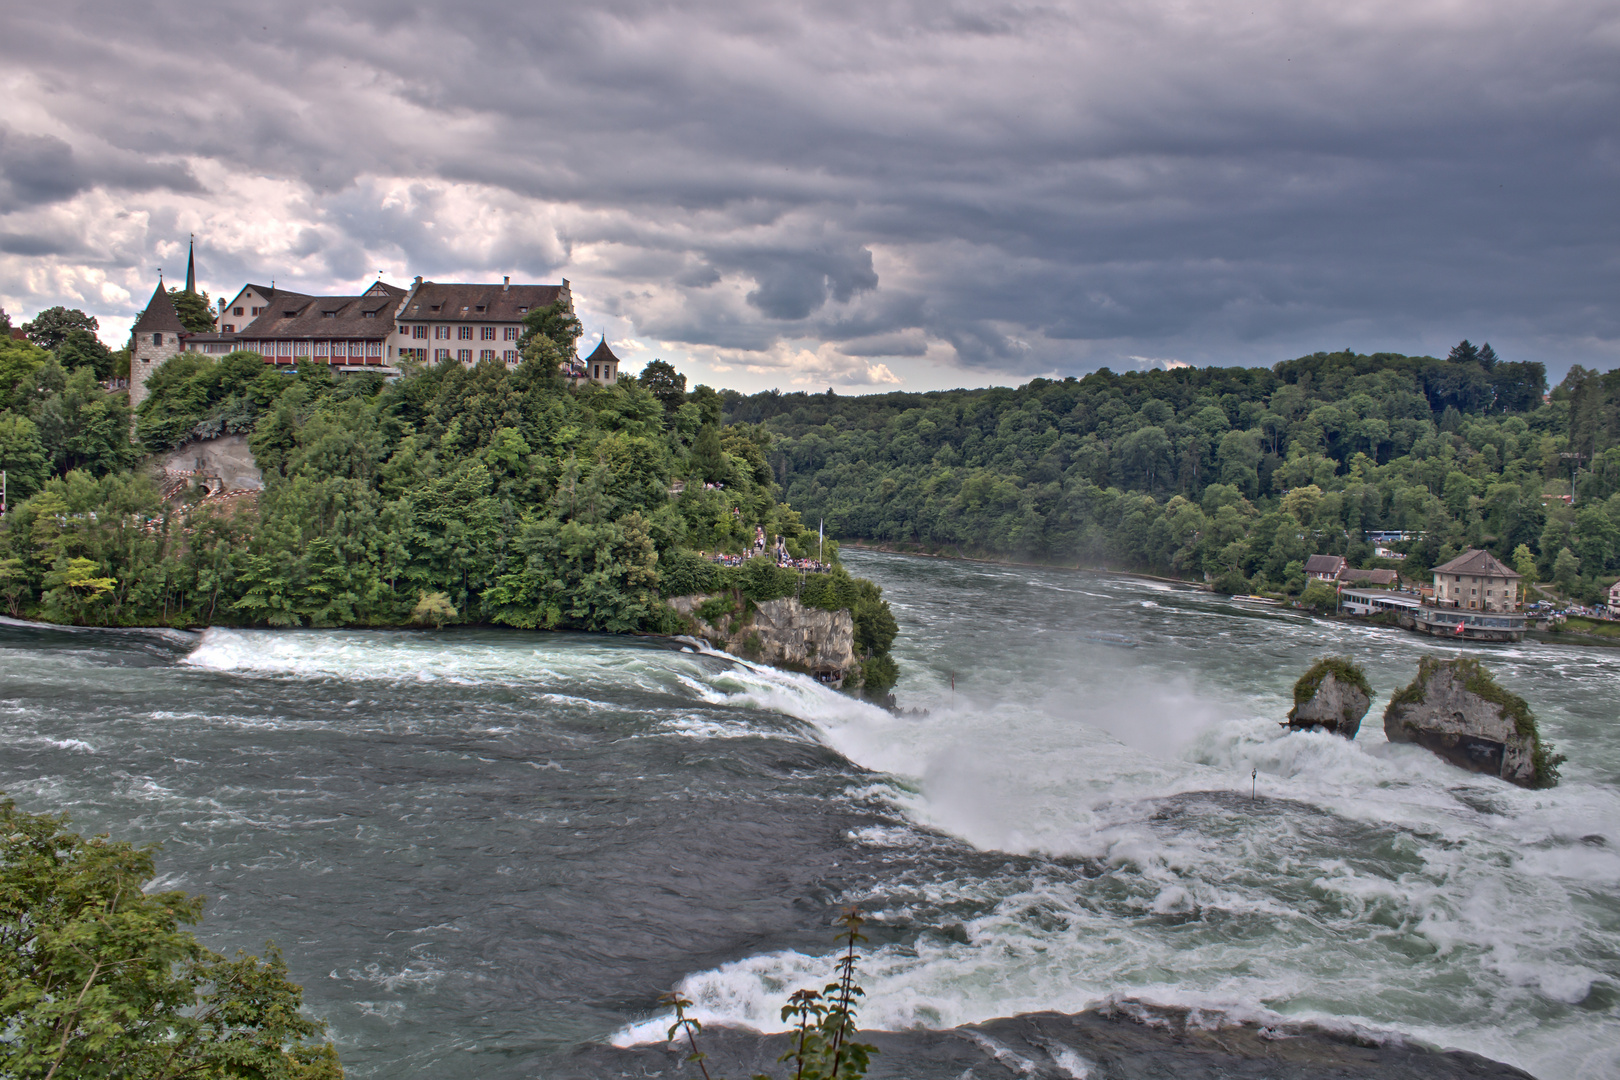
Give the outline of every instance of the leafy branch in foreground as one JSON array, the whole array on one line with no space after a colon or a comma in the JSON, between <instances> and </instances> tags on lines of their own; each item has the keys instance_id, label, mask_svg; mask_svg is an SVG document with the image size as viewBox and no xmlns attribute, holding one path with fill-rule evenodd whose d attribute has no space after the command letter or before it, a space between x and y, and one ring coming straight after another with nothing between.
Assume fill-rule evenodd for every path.
<instances>
[{"instance_id":1,"label":"leafy branch in foreground","mask_svg":"<svg viewBox=\"0 0 1620 1080\"><path fill-rule=\"evenodd\" d=\"M783 1021L796 1021L790 1049L777 1060L794 1066L787 1080L858 1080L865 1075L871 1056L879 1052L875 1046L857 1042L856 1002L865 992L855 981L856 944L867 940L860 930L864 920L856 907L849 907L839 919L844 928L836 939L846 947L837 964L837 978L819 992L804 988L793 993L780 1012ZM702 1031L701 1022L685 1013L692 1003L673 990L662 997L660 1002L674 1008L676 1019L667 1032L671 1043L683 1034L692 1050L686 1060L696 1064L705 1080L714 1080L707 1069L707 1055L698 1048L697 1037ZM766 1074L758 1074L751 1080L774 1080Z\"/></svg>"},{"instance_id":2,"label":"leafy branch in foreground","mask_svg":"<svg viewBox=\"0 0 1620 1080\"><path fill-rule=\"evenodd\" d=\"M247 1078L258 1080L341 1080L343 1073L331 1042L319 1042L326 1025L301 1015L302 993L273 944L262 960L242 952L232 959L207 949L181 926L200 922L203 899L177 891L143 892L154 875L153 848L64 832L65 817L24 813L8 798L0 802L0 1076L8 1080L159 1080Z\"/></svg>"}]
</instances>

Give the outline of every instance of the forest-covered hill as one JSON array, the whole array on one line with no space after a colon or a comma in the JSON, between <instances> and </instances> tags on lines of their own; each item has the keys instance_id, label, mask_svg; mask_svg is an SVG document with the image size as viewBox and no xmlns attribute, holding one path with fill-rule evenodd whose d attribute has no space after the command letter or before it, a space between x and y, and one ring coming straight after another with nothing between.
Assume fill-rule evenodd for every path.
<instances>
[{"instance_id":1,"label":"forest-covered hill","mask_svg":"<svg viewBox=\"0 0 1620 1080\"><path fill-rule=\"evenodd\" d=\"M1301 563L1311 553L1345 553L1358 565L1400 565L1410 574L1478 545L1529 573L1593 599L1620 566L1620 371L1602 375L1576 367L1545 402L1546 374L1540 363L1506 363L1464 341L1445 359L1388 354L1320 353L1262 369L1186 368L1031 382L1018 388L842 397L831 394L725 394L726 420L759 427L772 436L767 454L787 501L809 521L824 515L841 536L1013 559L1104 566L1220 579L1227 588L1302 587ZM1421 533L1403 563L1379 562L1363 534L1372 529Z\"/></svg>"},{"instance_id":2,"label":"forest-covered hill","mask_svg":"<svg viewBox=\"0 0 1620 1080\"><path fill-rule=\"evenodd\" d=\"M180 354L153 371L131 445L127 397L98 387L91 367L64 370L60 354L13 341L0 350L0 468L7 468L12 503L0 527L0 599L9 613L63 622L121 625L381 626L467 622L584 630L674 632L682 626L663 598L730 587L756 602L793 594L812 606L852 611L862 668L848 684L883 694L896 676L888 651L897 629L877 587L838 570L805 578L763 559L724 569L696 553L746 550L760 525L796 556L816 556L818 540L780 500L756 428L721 428L720 396L706 387L686 393L684 380L665 364L618 385L570 387L558 376L557 357L574 343L536 335L519 366L441 364L389 381L376 374L336 376L326 365L267 366L257 353ZM245 434L266 482L258 499L221 503L165 494L149 453L222 432Z\"/></svg>"}]
</instances>

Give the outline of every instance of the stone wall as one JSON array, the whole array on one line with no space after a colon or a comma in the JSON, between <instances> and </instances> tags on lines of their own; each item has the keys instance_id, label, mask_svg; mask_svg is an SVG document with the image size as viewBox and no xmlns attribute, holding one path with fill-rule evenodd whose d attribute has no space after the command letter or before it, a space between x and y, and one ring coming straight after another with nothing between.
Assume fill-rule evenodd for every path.
<instances>
[{"instance_id":1,"label":"stone wall","mask_svg":"<svg viewBox=\"0 0 1620 1080\"><path fill-rule=\"evenodd\" d=\"M752 604L730 593L716 596L695 595L670 598L670 606L686 620L688 633L709 642L711 646L744 658L792 670L807 672L839 685L855 665L853 617L847 609L834 612L805 606L793 597ZM700 613L707 603L709 619Z\"/></svg>"}]
</instances>

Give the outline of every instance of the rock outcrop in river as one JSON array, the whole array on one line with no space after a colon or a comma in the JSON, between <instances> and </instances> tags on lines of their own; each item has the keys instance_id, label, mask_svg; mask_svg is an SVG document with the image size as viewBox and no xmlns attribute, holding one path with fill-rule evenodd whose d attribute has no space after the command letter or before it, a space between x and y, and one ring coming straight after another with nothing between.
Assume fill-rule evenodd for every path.
<instances>
[{"instance_id":1,"label":"rock outcrop in river","mask_svg":"<svg viewBox=\"0 0 1620 1080\"><path fill-rule=\"evenodd\" d=\"M1287 726L1296 729L1322 728L1351 739L1355 738L1371 702L1371 688L1361 668L1348 660L1336 657L1325 657L1312 666L1296 683L1293 690L1294 704L1288 715Z\"/></svg>"},{"instance_id":2,"label":"rock outcrop in river","mask_svg":"<svg viewBox=\"0 0 1620 1080\"><path fill-rule=\"evenodd\" d=\"M1443 661L1426 655L1413 682L1393 695L1384 715L1384 730L1389 741L1420 744L1459 767L1495 776L1524 787L1550 787L1557 782L1557 765L1564 759L1541 741L1536 721L1524 700L1500 687L1476 659L1460 658Z\"/></svg>"},{"instance_id":3,"label":"rock outcrop in river","mask_svg":"<svg viewBox=\"0 0 1620 1080\"><path fill-rule=\"evenodd\" d=\"M712 596L696 595L670 598L669 605L687 621L688 632L709 642L712 646L765 664L814 674L838 686L855 664L853 615L847 610L831 611L807 606L791 597L754 603L727 592Z\"/></svg>"},{"instance_id":4,"label":"rock outcrop in river","mask_svg":"<svg viewBox=\"0 0 1620 1080\"><path fill-rule=\"evenodd\" d=\"M1026 1014L946 1030L862 1031L859 1039L880 1048L866 1075L871 1080L961 1080L965 1078L1025 1077L1029 1080L1161 1080L1349 1080L1370 1077L1391 1080L1534 1080L1528 1073L1469 1052L1425 1049L1394 1037L1380 1039L1307 1025L1238 1023L1214 1014L1125 1003L1071 1015L1049 1012ZM689 1080L697 1073L684 1042L678 1049L665 1044L619 1048L592 1044L550 1061L544 1075L553 1080L600 1080L630 1076L643 1080ZM776 1063L789 1044L789 1034L765 1035L735 1028L705 1027L699 1040L710 1076L783 1075L786 1067Z\"/></svg>"}]
</instances>

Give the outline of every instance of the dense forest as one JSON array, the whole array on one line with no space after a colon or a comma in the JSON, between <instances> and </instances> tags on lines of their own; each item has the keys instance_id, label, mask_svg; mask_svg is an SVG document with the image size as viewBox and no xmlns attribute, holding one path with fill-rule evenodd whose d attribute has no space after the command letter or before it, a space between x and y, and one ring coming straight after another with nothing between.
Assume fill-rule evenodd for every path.
<instances>
[{"instance_id":1,"label":"dense forest","mask_svg":"<svg viewBox=\"0 0 1620 1080\"><path fill-rule=\"evenodd\" d=\"M10 614L72 623L126 625L392 626L416 623L493 623L525 628L674 632L680 625L665 597L730 588L756 602L793 594L812 606L852 610L863 667L848 684L883 694L897 674L888 653L897 627L877 588L838 569L805 577L760 557L735 567L720 567L696 553L746 550L760 525L795 557L816 555L817 538L778 497L762 429L721 424L721 397L659 363L615 386L566 386L556 364L579 334L571 314L535 311L519 366L440 364L389 381L376 374L336 376L326 365L267 366L257 353L179 354L152 372L131 443L127 394L102 389L94 366L28 342L0 341L0 468L6 468L11 499L0 532L0 602ZM165 491L150 454L218 433L244 435L267 482L258 499L234 502Z\"/></svg>"},{"instance_id":2,"label":"dense forest","mask_svg":"<svg viewBox=\"0 0 1620 1080\"><path fill-rule=\"evenodd\" d=\"M1464 341L1445 359L1387 354L1319 353L1264 369L1188 368L1034 381L1018 388L849 396L795 393L725 394L725 420L769 434L768 458L788 501L809 520L823 515L842 536L972 555L1120 568L1213 580L1228 591L1302 590L1302 561L1312 553L1346 554L1354 565L1396 567L1413 576L1469 547L1485 547L1526 575L1592 601L1620 570L1620 373L1600 374L1576 366L1549 396L1541 363L1509 363ZM1404 560L1380 560L1364 534L1375 529L1414 534L1394 547Z\"/></svg>"}]
</instances>

